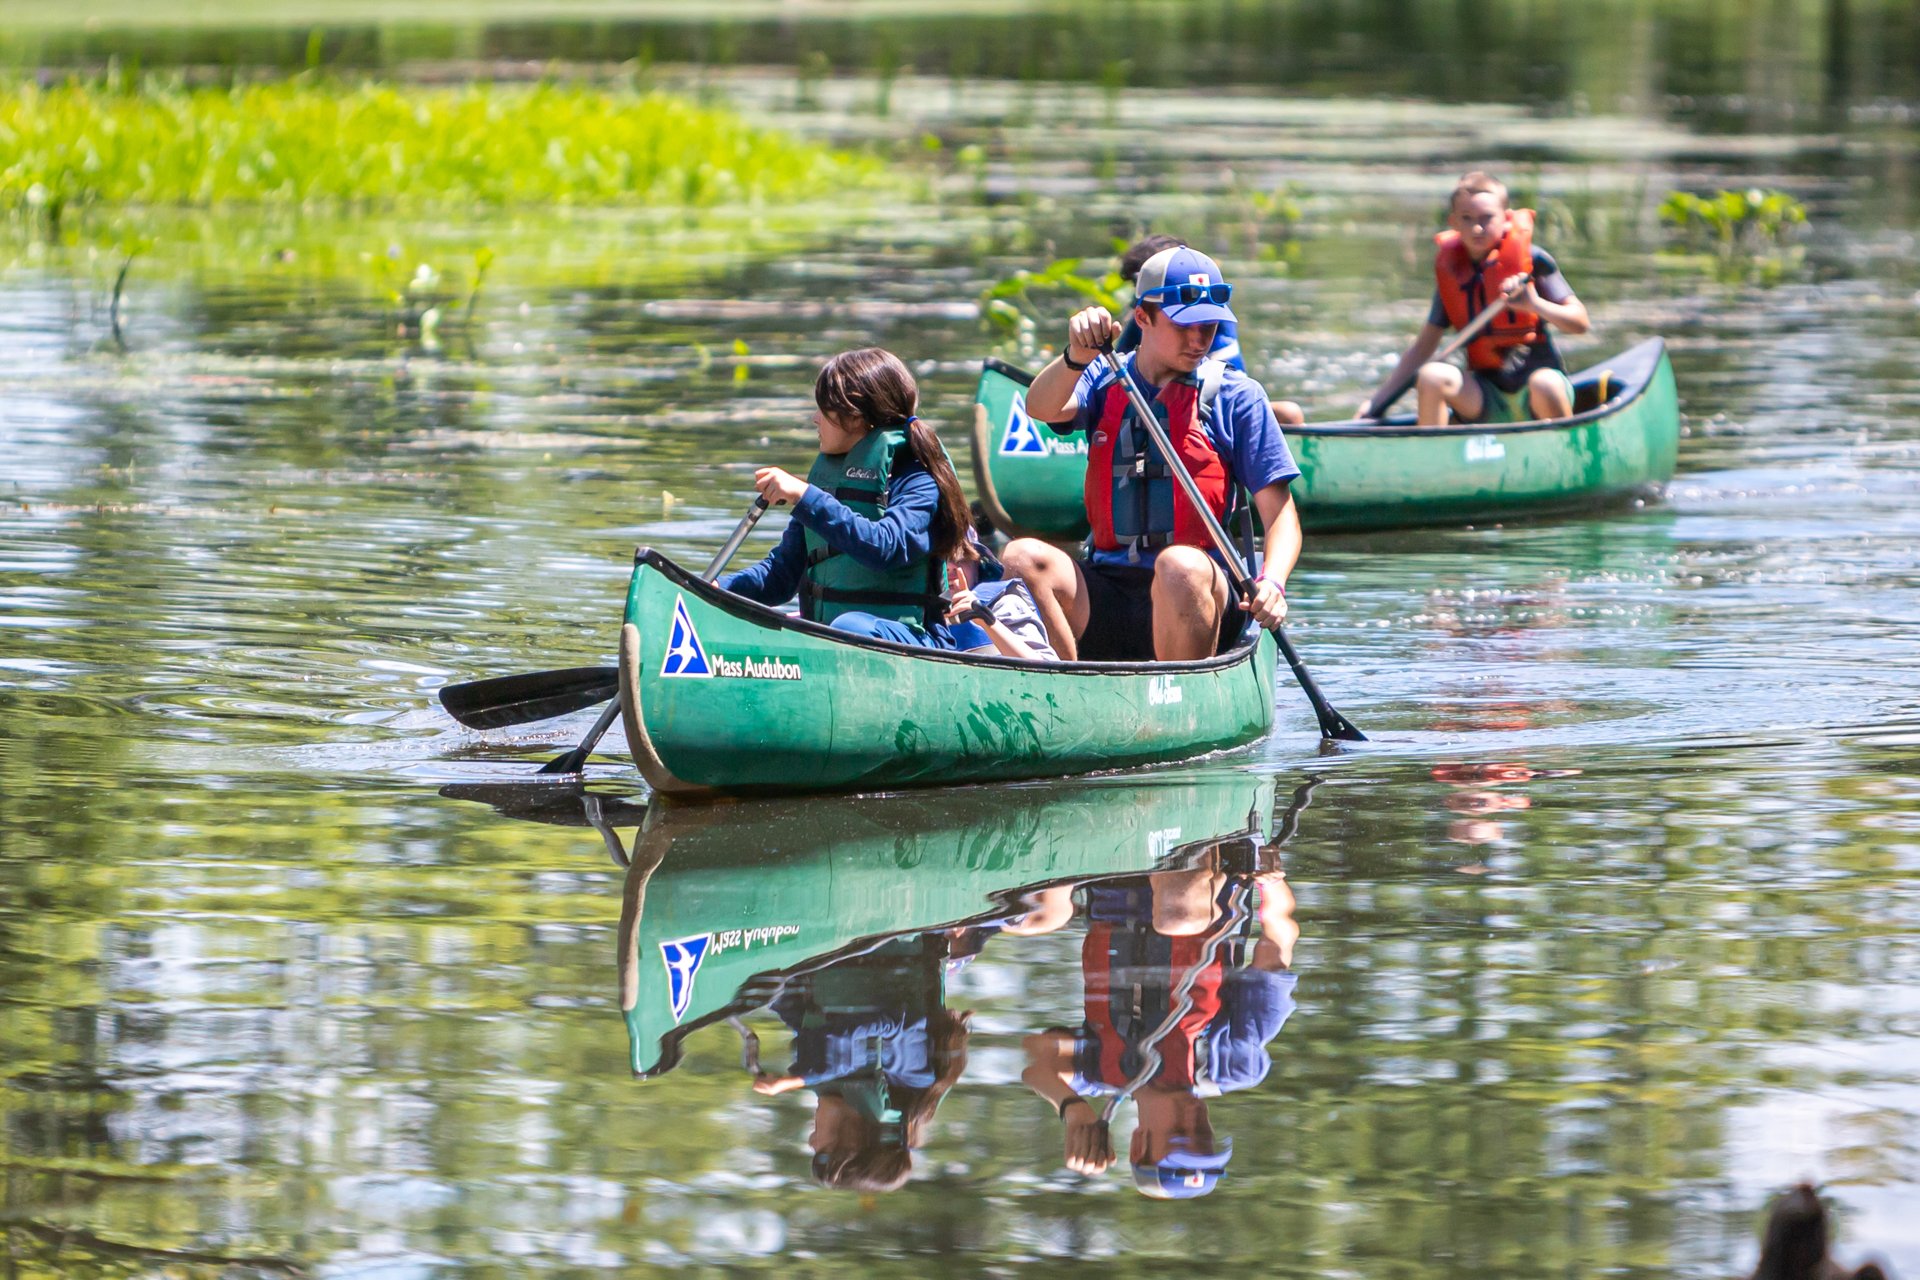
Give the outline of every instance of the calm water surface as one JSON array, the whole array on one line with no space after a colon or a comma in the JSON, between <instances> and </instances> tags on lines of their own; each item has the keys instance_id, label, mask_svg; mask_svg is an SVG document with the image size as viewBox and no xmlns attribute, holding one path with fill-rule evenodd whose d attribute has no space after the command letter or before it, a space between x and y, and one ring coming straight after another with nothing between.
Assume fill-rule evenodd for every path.
<instances>
[{"instance_id":1,"label":"calm water surface","mask_svg":"<svg viewBox=\"0 0 1920 1280\"><path fill-rule=\"evenodd\" d=\"M1912 129L1898 124L1901 15L1868 9L1888 61L1862 64L1884 110L1821 115L1825 78L1757 56L1680 69L1702 83L1803 86L1801 120L1570 107L1564 84L1477 109L1443 83L1396 102L1065 86L983 57L962 79L904 54L882 117L873 79L804 82L789 67L702 73L733 99L839 139L938 137L949 176L878 208L315 227L155 218L118 345L104 304L117 258L14 240L0 290L0 1218L10 1275L407 1277L770 1272L899 1275L1236 1268L1283 1275L1730 1274L1751 1263L1757 1210L1796 1177L1828 1183L1848 1256L1870 1249L1920 1274L1920 568L1920 308ZM958 442L987 335L972 299L1010 269L1106 248L1145 219L1207 238L1230 264L1256 375L1328 416L1354 404L1424 309L1423 238L1450 175L1498 162L1557 214L1553 247L1601 324L1576 364L1659 332L1672 342L1689 428L1667 503L1602 519L1313 540L1295 585L1295 634L1325 688L1379 743L1322 756L1303 699L1286 689L1267 743L1193 766L1088 782L654 812L612 735L582 791L515 786L582 722L481 737L456 730L431 699L446 680L605 659L634 543L699 561L741 511L753 463L805 461L811 362L877 340L915 363L932 417ZM1208 1042L1232 1088L1197 1100L1165 1069L1113 1115L1114 1166L1089 1177L1064 1168L1063 1125L1035 1091L1061 1041L1148 1037L1185 998L1232 1030ZM1815 213L1802 257L1750 274L1659 254L1649 210L1666 190L1752 183L1793 189ZM501 254L471 330L401 335L377 285L380 260L438 266L453 297L479 244ZM911 1166L867 1170L868 1191L822 1187L814 1159L867 1118L911 1133ZM1169 1201L1136 1194L1131 1150L1198 1152L1207 1196ZM849 1057L889 1064L890 1091L786 1089ZM1089 1092L1133 1084L1140 1060L1067 1062ZM1126 128L1169 115L1203 132L1176 142ZM1284 219L1256 200L1279 187L1299 205Z\"/></svg>"}]
</instances>

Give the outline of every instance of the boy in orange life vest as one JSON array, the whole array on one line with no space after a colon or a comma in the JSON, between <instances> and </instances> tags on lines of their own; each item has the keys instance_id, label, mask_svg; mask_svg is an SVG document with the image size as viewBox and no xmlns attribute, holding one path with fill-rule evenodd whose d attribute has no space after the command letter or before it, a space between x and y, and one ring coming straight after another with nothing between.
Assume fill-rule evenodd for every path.
<instances>
[{"instance_id":1,"label":"boy in orange life vest","mask_svg":"<svg viewBox=\"0 0 1920 1280\"><path fill-rule=\"evenodd\" d=\"M1417 367L1418 425L1445 426L1449 408L1461 423L1503 423L1564 417L1572 413L1572 387L1548 326L1577 335L1591 329L1587 310L1570 289L1553 258L1532 243L1533 211L1509 209L1507 189L1484 172L1474 171L1461 178L1449 201L1448 231L1436 236L1436 290L1425 325L1379 390L1397 385ZM1443 362L1428 363L1448 328L1461 329L1516 282L1530 275L1507 309L1468 346L1468 373Z\"/></svg>"},{"instance_id":2,"label":"boy in orange life vest","mask_svg":"<svg viewBox=\"0 0 1920 1280\"><path fill-rule=\"evenodd\" d=\"M1086 496L1093 546L1085 562L1037 538L1014 540L1002 556L1006 571L1026 581L1060 659L1090 661L1193 660L1207 657L1236 640L1249 613L1262 626L1275 627L1286 620L1285 582L1300 552L1302 531L1288 485L1299 475L1261 384L1207 357L1220 321L1232 321L1231 290L1211 257L1179 245L1154 254L1139 270L1134 313L1141 341L1120 363L1142 395L1164 413L1171 441L1216 516L1224 512L1235 484L1247 489L1265 533L1263 565L1247 602L1234 602L1203 523L1133 417L1127 394L1095 357L1121 335L1122 325L1102 307L1088 307L1070 319L1065 352L1040 371L1025 395L1029 416L1062 434L1086 433L1089 444Z\"/></svg>"}]
</instances>

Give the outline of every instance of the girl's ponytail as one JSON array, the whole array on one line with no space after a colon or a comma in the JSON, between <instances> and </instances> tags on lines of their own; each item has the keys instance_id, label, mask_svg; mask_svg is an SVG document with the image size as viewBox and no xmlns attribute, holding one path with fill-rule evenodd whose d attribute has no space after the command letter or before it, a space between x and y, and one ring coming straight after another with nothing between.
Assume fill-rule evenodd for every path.
<instances>
[{"instance_id":1,"label":"girl's ponytail","mask_svg":"<svg viewBox=\"0 0 1920 1280\"><path fill-rule=\"evenodd\" d=\"M933 554L936 559L965 563L979 558L970 535L972 527L971 510L951 462L932 428L916 415L908 421L907 442L915 457L936 482L940 496L931 529Z\"/></svg>"}]
</instances>

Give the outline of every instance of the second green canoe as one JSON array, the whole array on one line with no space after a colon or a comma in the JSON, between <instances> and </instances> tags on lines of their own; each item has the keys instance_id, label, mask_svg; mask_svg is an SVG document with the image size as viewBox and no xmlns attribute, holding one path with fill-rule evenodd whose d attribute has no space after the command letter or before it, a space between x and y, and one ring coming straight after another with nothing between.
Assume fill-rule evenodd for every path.
<instances>
[{"instance_id":1,"label":"second green canoe","mask_svg":"<svg viewBox=\"0 0 1920 1280\"><path fill-rule=\"evenodd\" d=\"M1529 423L1418 428L1409 413L1380 422L1322 423L1287 429L1287 439L1303 472L1293 491L1308 530L1329 531L1469 523L1595 508L1658 495L1675 470L1680 423L1676 385L1663 340L1653 338L1573 376L1576 414L1568 418ZM1010 534L1074 541L1087 533L1082 491L1086 453L1085 440L1061 438L1027 417L1023 397L1032 375L997 360L988 360L978 385L972 452L981 507L997 527Z\"/></svg>"}]
</instances>

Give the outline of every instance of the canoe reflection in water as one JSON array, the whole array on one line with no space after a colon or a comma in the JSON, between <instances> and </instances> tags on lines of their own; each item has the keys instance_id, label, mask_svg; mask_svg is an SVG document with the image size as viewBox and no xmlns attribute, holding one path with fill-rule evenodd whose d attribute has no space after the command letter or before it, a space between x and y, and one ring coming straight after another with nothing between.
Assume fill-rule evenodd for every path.
<instances>
[{"instance_id":1,"label":"canoe reflection in water","mask_svg":"<svg viewBox=\"0 0 1920 1280\"><path fill-rule=\"evenodd\" d=\"M1291 950L1298 933L1276 851L1307 802L1302 786L1277 838L1269 841L1272 781L1223 771L1166 781L1116 780L840 801L763 802L717 810L662 810L647 817L629 859L619 937L621 999L636 1077L655 1078L678 1064L691 1034L724 1021L735 1029L756 1092L813 1094L812 1177L824 1186L873 1192L902 1186L945 1098L966 1069L972 1014L947 1007L948 978L987 948L1083 922L1084 1023L1027 1037L1027 1085L1066 1115L1070 1167L1094 1175L1112 1164L1107 1127L1129 1097L1139 1110L1132 1148L1135 1184L1150 1195L1189 1196L1212 1190L1232 1148L1211 1131L1206 1098L1265 1078L1268 1044L1292 1010ZM768 1067L747 1016L767 1013L790 1033L789 1063Z\"/></svg>"}]
</instances>

